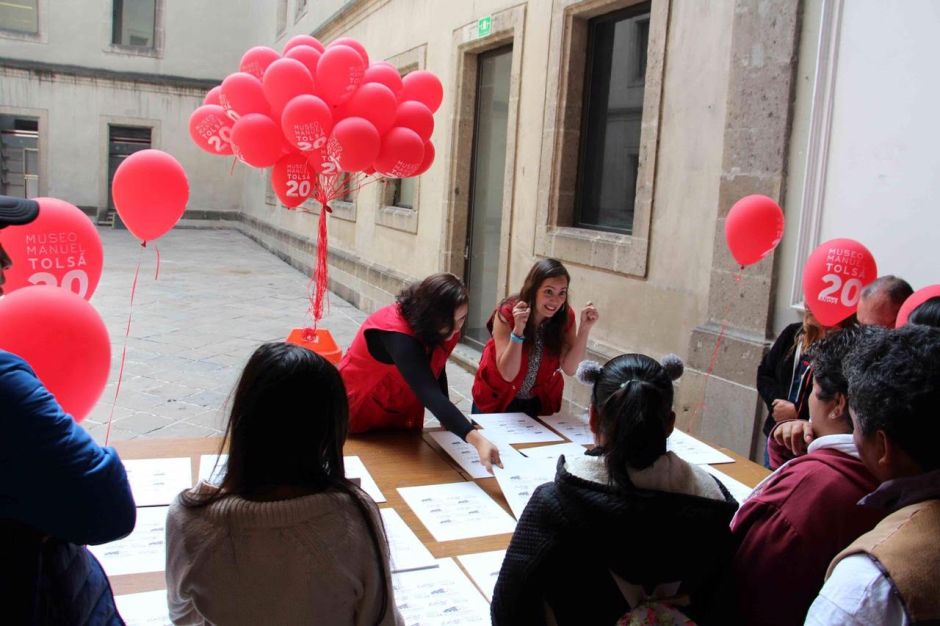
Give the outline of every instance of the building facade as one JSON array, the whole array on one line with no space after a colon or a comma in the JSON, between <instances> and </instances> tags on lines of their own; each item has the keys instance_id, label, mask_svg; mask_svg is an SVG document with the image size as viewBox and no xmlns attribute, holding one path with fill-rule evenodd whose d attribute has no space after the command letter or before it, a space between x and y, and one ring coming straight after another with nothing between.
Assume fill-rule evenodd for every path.
<instances>
[{"instance_id":1,"label":"building facade","mask_svg":"<svg viewBox=\"0 0 940 626\"><path fill-rule=\"evenodd\" d=\"M799 318L801 262L818 243L835 236L856 237L871 248L883 273L903 275L917 288L936 281L937 253L926 241L940 220L933 206L940 191L940 162L930 142L940 128L930 108L939 87L928 78L940 50L940 14L931 0L914 0L890 11L874 0L718 0L709 2L610 0L298 0L180 3L86 2L55 16L46 0L14 0L37 9L36 33L14 33L4 12L0 19L0 119L38 119L38 191L102 212L107 208L107 172L115 128L151 128L150 143L175 154L189 171L194 190L190 216L221 218L300 268L312 266L318 207L309 203L310 214L284 210L269 189L269 174L200 153L187 137L186 120L206 89L236 69L241 52L256 44L280 49L293 34L311 34L326 42L345 35L362 41L373 60L387 59L403 72L426 68L439 75L446 91L432 138L438 156L430 170L415 180L374 182L335 202L330 217L330 288L366 311L388 304L404 283L445 270L464 277L472 294L466 341L473 346L486 339L484 324L498 300L518 290L533 261L550 255L564 261L572 276L571 299L576 309L593 300L601 314L588 348L600 361L623 352L677 353L687 361L676 406L680 426L757 459L762 408L754 386L757 364L780 328ZM788 220L784 240L775 255L741 271L724 247L723 218L738 197L759 192L780 200ZM565 392L574 404L585 404L586 390L570 380ZM129 143L145 141L137 132L117 136ZM68 26L87 23L79 42ZM153 34L144 18L153 5Z\"/></svg>"}]
</instances>

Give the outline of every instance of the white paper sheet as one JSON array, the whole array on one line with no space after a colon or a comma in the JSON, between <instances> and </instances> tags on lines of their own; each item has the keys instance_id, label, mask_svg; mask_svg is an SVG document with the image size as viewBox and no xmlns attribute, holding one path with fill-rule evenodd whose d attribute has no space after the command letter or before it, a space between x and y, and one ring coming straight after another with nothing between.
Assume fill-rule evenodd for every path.
<instances>
[{"instance_id":1,"label":"white paper sheet","mask_svg":"<svg viewBox=\"0 0 940 626\"><path fill-rule=\"evenodd\" d=\"M398 492L437 541L446 541L514 532L515 522L486 492L473 482L454 483L414 487L398 488Z\"/></svg>"},{"instance_id":2,"label":"white paper sheet","mask_svg":"<svg viewBox=\"0 0 940 626\"><path fill-rule=\"evenodd\" d=\"M377 503L386 502L386 499L366 467L359 456L344 456L344 462L347 479L359 478L360 482L360 487Z\"/></svg>"},{"instance_id":3,"label":"white paper sheet","mask_svg":"<svg viewBox=\"0 0 940 626\"><path fill-rule=\"evenodd\" d=\"M434 431L427 434L469 475L474 479L490 477L493 475L485 469L480 462L478 453L474 446L464 441L460 437L449 431ZM500 449L501 456L511 451L510 445L497 445Z\"/></svg>"},{"instance_id":4,"label":"white paper sheet","mask_svg":"<svg viewBox=\"0 0 940 626\"><path fill-rule=\"evenodd\" d=\"M391 508L382 508L381 512L389 545L391 572L397 572L438 566L433 556L421 542L397 511Z\"/></svg>"},{"instance_id":5,"label":"white paper sheet","mask_svg":"<svg viewBox=\"0 0 940 626\"><path fill-rule=\"evenodd\" d=\"M738 501L739 505L743 503L751 493L753 489L722 472L708 465L703 465L702 468L719 479L724 485L735 499Z\"/></svg>"},{"instance_id":6,"label":"white paper sheet","mask_svg":"<svg viewBox=\"0 0 940 626\"><path fill-rule=\"evenodd\" d=\"M584 446L573 443L563 443L557 444L527 448L523 448L519 452L528 458L535 459L549 459L557 462L558 456L565 455L567 460L578 457L583 456L587 450Z\"/></svg>"},{"instance_id":7,"label":"white paper sheet","mask_svg":"<svg viewBox=\"0 0 940 626\"><path fill-rule=\"evenodd\" d=\"M205 454L200 456L200 460L198 476L198 480L216 484L220 484L228 459L228 454L214 455L216 454Z\"/></svg>"},{"instance_id":8,"label":"white paper sheet","mask_svg":"<svg viewBox=\"0 0 940 626\"><path fill-rule=\"evenodd\" d=\"M734 463L733 459L718 450L691 436L675 428L672 434L667 440L667 450L673 452L688 463L700 465L707 464Z\"/></svg>"},{"instance_id":9,"label":"white paper sheet","mask_svg":"<svg viewBox=\"0 0 940 626\"><path fill-rule=\"evenodd\" d=\"M168 506L138 508L136 526L132 533L123 539L105 544L89 547L89 549L100 562L106 573L110 576L127 574L164 571L166 559L165 530Z\"/></svg>"},{"instance_id":10,"label":"white paper sheet","mask_svg":"<svg viewBox=\"0 0 940 626\"><path fill-rule=\"evenodd\" d=\"M485 599L452 559L447 558L437 561L440 567L393 574L393 585L396 603L407 625L489 626L491 622L489 607Z\"/></svg>"},{"instance_id":11,"label":"white paper sheet","mask_svg":"<svg viewBox=\"0 0 940 626\"><path fill-rule=\"evenodd\" d=\"M495 443L518 444L563 441L563 438L539 422L522 413L496 413L492 414L475 414L470 417L484 429L484 435Z\"/></svg>"},{"instance_id":12,"label":"white paper sheet","mask_svg":"<svg viewBox=\"0 0 940 626\"><path fill-rule=\"evenodd\" d=\"M578 444L587 445L594 445L594 435L589 428L587 414L581 417L571 415L557 414L549 416L540 416L539 419L561 434L570 441Z\"/></svg>"},{"instance_id":13,"label":"white paper sheet","mask_svg":"<svg viewBox=\"0 0 940 626\"><path fill-rule=\"evenodd\" d=\"M494 551L457 556L457 558L470 577L487 599L491 602L494 589L507 550Z\"/></svg>"},{"instance_id":14,"label":"white paper sheet","mask_svg":"<svg viewBox=\"0 0 940 626\"><path fill-rule=\"evenodd\" d=\"M123 462L135 501L138 507L170 504L180 492L193 487L191 461L189 457L184 458L169 458L126 460Z\"/></svg>"},{"instance_id":15,"label":"white paper sheet","mask_svg":"<svg viewBox=\"0 0 940 626\"><path fill-rule=\"evenodd\" d=\"M118 596L114 598L118 611L128 626L172 626L168 613L167 590L159 590Z\"/></svg>"},{"instance_id":16,"label":"white paper sheet","mask_svg":"<svg viewBox=\"0 0 940 626\"><path fill-rule=\"evenodd\" d=\"M556 473L557 461L550 458L538 459L527 458L517 462L505 464L505 469L496 467L494 469L497 481L515 517L519 519L526 505L537 487L545 483L552 482Z\"/></svg>"}]
</instances>

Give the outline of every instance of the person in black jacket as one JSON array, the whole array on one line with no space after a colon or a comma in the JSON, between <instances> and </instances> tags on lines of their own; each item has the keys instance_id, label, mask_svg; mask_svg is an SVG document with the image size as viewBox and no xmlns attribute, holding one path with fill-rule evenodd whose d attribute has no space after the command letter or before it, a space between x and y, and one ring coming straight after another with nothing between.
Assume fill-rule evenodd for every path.
<instances>
[{"instance_id":1,"label":"person in black jacket","mask_svg":"<svg viewBox=\"0 0 940 626\"><path fill-rule=\"evenodd\" d=\"M732 554L729 524L738 504L716 478L666 451L666 440L674 428L673 380L682 374L682 362L675 356L667 357L662 365L646 355L628 354L614 358L602 367L586 361L579 366L579 379L594 383L589 420L598 445L591 456L568 459L560 457L555 481L538 487L522 514L504 560L494 591L491 613L494 625L565 624L615 624L629 613L652 610L659 615L690 618L699 623L723 623L720 606L712 606L717 586Z\"/></svg>"}]
</instances>

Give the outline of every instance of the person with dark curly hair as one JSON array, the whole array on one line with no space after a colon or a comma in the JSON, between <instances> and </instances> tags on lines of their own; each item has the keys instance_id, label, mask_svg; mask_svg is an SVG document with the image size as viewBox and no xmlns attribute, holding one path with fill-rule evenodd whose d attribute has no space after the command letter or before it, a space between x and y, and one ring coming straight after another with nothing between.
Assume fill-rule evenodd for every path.
<instances>
[{"instance_id":1,"label":"person with dark curly hair","mask_svg":"<svg viewBox=\"0 0 940 626\"><path fill-rule=\"evenodd\" d=\"M940 455L936 454L940 431L937 409L940 404L940 329L912 323L894 331L884 330L862 338L845 359L850 413L854 424L854 439L862 461L881 485L859 503L888 514L877 526L840 552L830 563L826 582L810 609L805 623L813 625L860 626L864 624L894 625L940 623L940 516Z\"/></svg>"},{"instance_id":2,"label":"person with dark curly hair","mask_svg":"<svg viewBox=\"0 0 940 626\"><path fill-rule=\"evenodd\" d=\"M489 471L494 463L500 466L499 449L475 429L467 418L449 399L445 365L459 338L468 310L468 293L462 281L451 273L438 273L410 285L400 292L395 303L382 308L370 315L360 328L338 367L345 384L349 399L349 429L352 434L377 429L401 429L422 431L425 407L440 421L441 425L475 447L482 465Z\"/></svg>"},{"instance_id":3,"label":"person with dark curly hair","mask_svg":"<svg viewBox=\"0 0 940 626\"><path fill-rule=\"evenodd\" d=\"M624 354L603 365L586 361L578 367L579 380L593 385L589 420L597 445L592 454L575 458L559 457L555 481L539 486L523 511L499 573L490 610L494 626L556 623L562 625L631 623L640 614L655 614L661 623L684 623L687 617L699 623L726 623L713 613L717 586L732 554L729 523L738 504L716 478L665 449L675 423L673 381L683 373L682 360L671 354L661 362L642 354Z\"/></svg>"},{"instance_id":4,"label":"person with dark curly hair","mask_svg":"<svg viewBox=\"0 0 940 626\"><path fill-rule=\"evenodd\" d=\"M878 331L870 327L854 327L828 335L812 345L808 354L814 374L808 400L810 424L814 437L807 454L787 462L757 486L733 519L731 526L737 546L732 568L740 622L753 626L799 624L822 586L826 569L833 556L863 533L869 531L883 516L883 512L857 508L857 501L875 488L877 483L860 459L852 434L853 427L848 408L848 385L843 372L842 359L862 338ZM777 602L782 593L787 602Z\"/></svg>"},{"instance_id":5,"label":"person with dark curly hair","mask_svg":"<svg viewBox=\"0 0 940 626\"><path fill-rule=\"evenodd\" d=\"M908 323L924 325L936 327L940 327L940 296L936 296L925 301L914 309L911 313L908 319Z\"/></svg>"}]
</instances>

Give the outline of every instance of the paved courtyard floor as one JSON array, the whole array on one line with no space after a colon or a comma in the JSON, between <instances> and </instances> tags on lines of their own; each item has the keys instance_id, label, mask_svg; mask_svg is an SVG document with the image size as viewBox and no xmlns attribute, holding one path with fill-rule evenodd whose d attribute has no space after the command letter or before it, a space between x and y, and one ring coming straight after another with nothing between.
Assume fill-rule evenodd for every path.
<instances>
[{"instance_id":1,"label":"paved courtyard floor","mask_svg":"<svg viewBox=\"0 0 940 626\"><path fill-rule=\"evenodd\" d=\"M235 230L175 229L157 242L160 252L160 278L154 279L156 255L151 246L143 250L128 232L103 228L101 232L105 258L103 277L92 300L110 331L112 346L112 367L108 385L95 408L82 423L99 442L103 442L112 404L116 403L110 440L158 437L209 437L223 434L227 401L246 360L260 343L283 340L292 328L308 325L306 294L309 278ZM331 292L328 313L321 322L345 351L366 315ZM469 414L472 376L452 362L447 367L451 399ZM122 384L116 402L114 398L130 308L130 292L138 260L142 261L133 308Z\"/></svg>"}]
</instances>

